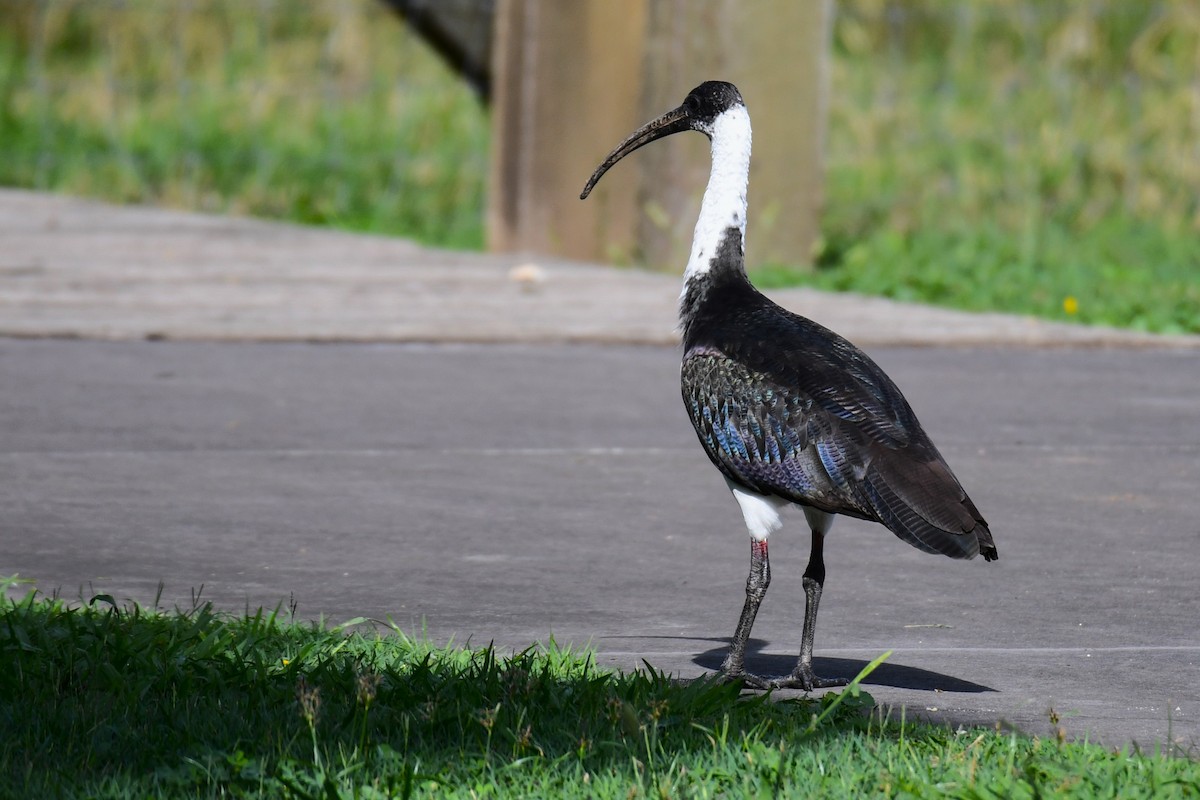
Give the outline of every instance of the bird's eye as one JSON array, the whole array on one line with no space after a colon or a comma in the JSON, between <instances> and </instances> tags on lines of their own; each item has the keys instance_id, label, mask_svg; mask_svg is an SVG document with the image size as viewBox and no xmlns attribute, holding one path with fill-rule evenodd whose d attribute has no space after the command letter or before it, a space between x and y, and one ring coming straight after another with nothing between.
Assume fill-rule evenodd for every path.
<instances>
[{"instance_id":1,"label":"bird's eye","mask_svg":"<svg viewBox=\"0 0 1200 800\"><path fill-rule=\"evenodd\" d=\"M684 102L684 107L690 112L694 113L699 111L700 103L699 99L693 94L689 94Z\"/></svg>"}]
</instances>

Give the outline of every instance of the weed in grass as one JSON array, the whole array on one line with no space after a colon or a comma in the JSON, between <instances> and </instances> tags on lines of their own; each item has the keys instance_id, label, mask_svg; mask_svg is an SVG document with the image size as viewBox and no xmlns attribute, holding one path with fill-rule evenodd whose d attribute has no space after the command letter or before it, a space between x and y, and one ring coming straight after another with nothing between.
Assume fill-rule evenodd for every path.
<instances>
[{"instance_id":1,"label":"weed in grass","mask_svg":"<svg viewBox=\"0 0 1200 800\"><path fill-rule=\"evenodd\" d=\"M31 594L4 602L0 615L0 797L317 797L516 796L611 797L816 796L1095 797L1187 797L1200 790L1200 763L986 730L960 731L896 721L856 688L815 698L778 699L707 680L679 682L648 667L628 674L600 670L590 656L552 643L503 658L492 650L443 649L405 635L394 627L301 625L262 611L238 617L218 614L208 605L170 614L102 603L77 606Z\"/></svg>"}]
</instances>

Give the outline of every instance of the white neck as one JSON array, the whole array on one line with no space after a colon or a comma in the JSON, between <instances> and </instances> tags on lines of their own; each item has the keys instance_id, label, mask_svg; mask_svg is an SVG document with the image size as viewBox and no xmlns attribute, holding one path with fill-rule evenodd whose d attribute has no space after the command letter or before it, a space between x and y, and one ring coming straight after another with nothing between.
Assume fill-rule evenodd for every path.
<instances>
[{"instance_id":1,"label":"white neck","mask_svg":"<svg viewBox=\"0 0 1200 800\"><path fill-rule=\"evenodd\" d=\"M748 112L744 106L739 105L724 112L715 119L710 130L712 162L711 172L695 229L690 257L685 272L685 283L708 272L713 258L727 229L733 227L740 231L744 244L747 209L746 193L748 184L751 147L751 128Z\"/></svg>"}]
</instances>

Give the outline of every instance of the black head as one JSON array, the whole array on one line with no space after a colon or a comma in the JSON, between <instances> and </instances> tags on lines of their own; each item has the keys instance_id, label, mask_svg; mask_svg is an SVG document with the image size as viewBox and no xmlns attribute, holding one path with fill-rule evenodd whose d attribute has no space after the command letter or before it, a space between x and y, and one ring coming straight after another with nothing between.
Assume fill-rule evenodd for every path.
<instances>
[{"instance_id":1,"label":"black head","mask_svg":"<svg viewBox=\"0 0 1200 800\"><path fill-rule=\"evenodd\" d=\"M722 112L744 103L739 91L733 84L721 81L707 81L694 88L684 100L682 107L686 108L691 118L704 123L708 128Z\"/></svg>"},{"instance_id":2,"label":"black head","mask_svg":"<svg viewBox=\"0 0 1200 800\"><path fill-rule=\"evenodd\" d=\"M614 149L604 160L590 178L580 196L584 200L606 171L626 155L655 140L682 131L695 130L711 137L715 120L724 112L745 103L734 84L720 81L706 81L692 90L681 105L638 129Z\"/></svg>"}]
</instances>

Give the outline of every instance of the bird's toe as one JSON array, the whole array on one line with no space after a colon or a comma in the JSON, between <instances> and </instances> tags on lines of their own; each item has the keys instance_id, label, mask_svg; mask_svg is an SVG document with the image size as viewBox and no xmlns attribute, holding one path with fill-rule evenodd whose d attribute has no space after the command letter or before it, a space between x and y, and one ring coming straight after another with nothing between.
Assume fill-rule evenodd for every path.
<instances>
[{"instance_id":1,"label":"bird's toe","mask_svg":"<svg viewBox=\"0 0 1200 800\"><path fill-rule=\"evenodd\" d=\"M769 681L769 688L776 689L799 689L806 692L818 689L838 687L847 685L849 681L844 678L827 678L818 676L810 669L796 669L792 674Z\"/></svg>"},{"instance_id":2,"label":"bird's toe","mask_svg":"<svg viewBox=\"0 0 1200 800\"><path fill-rule=\"evenodd\" d=\"M772 681L764 677L743 671L722 671L719 675L719 679L725 683L736 683L746 688L765 690L771 688Z\"/></svg>"}]
</instances>

